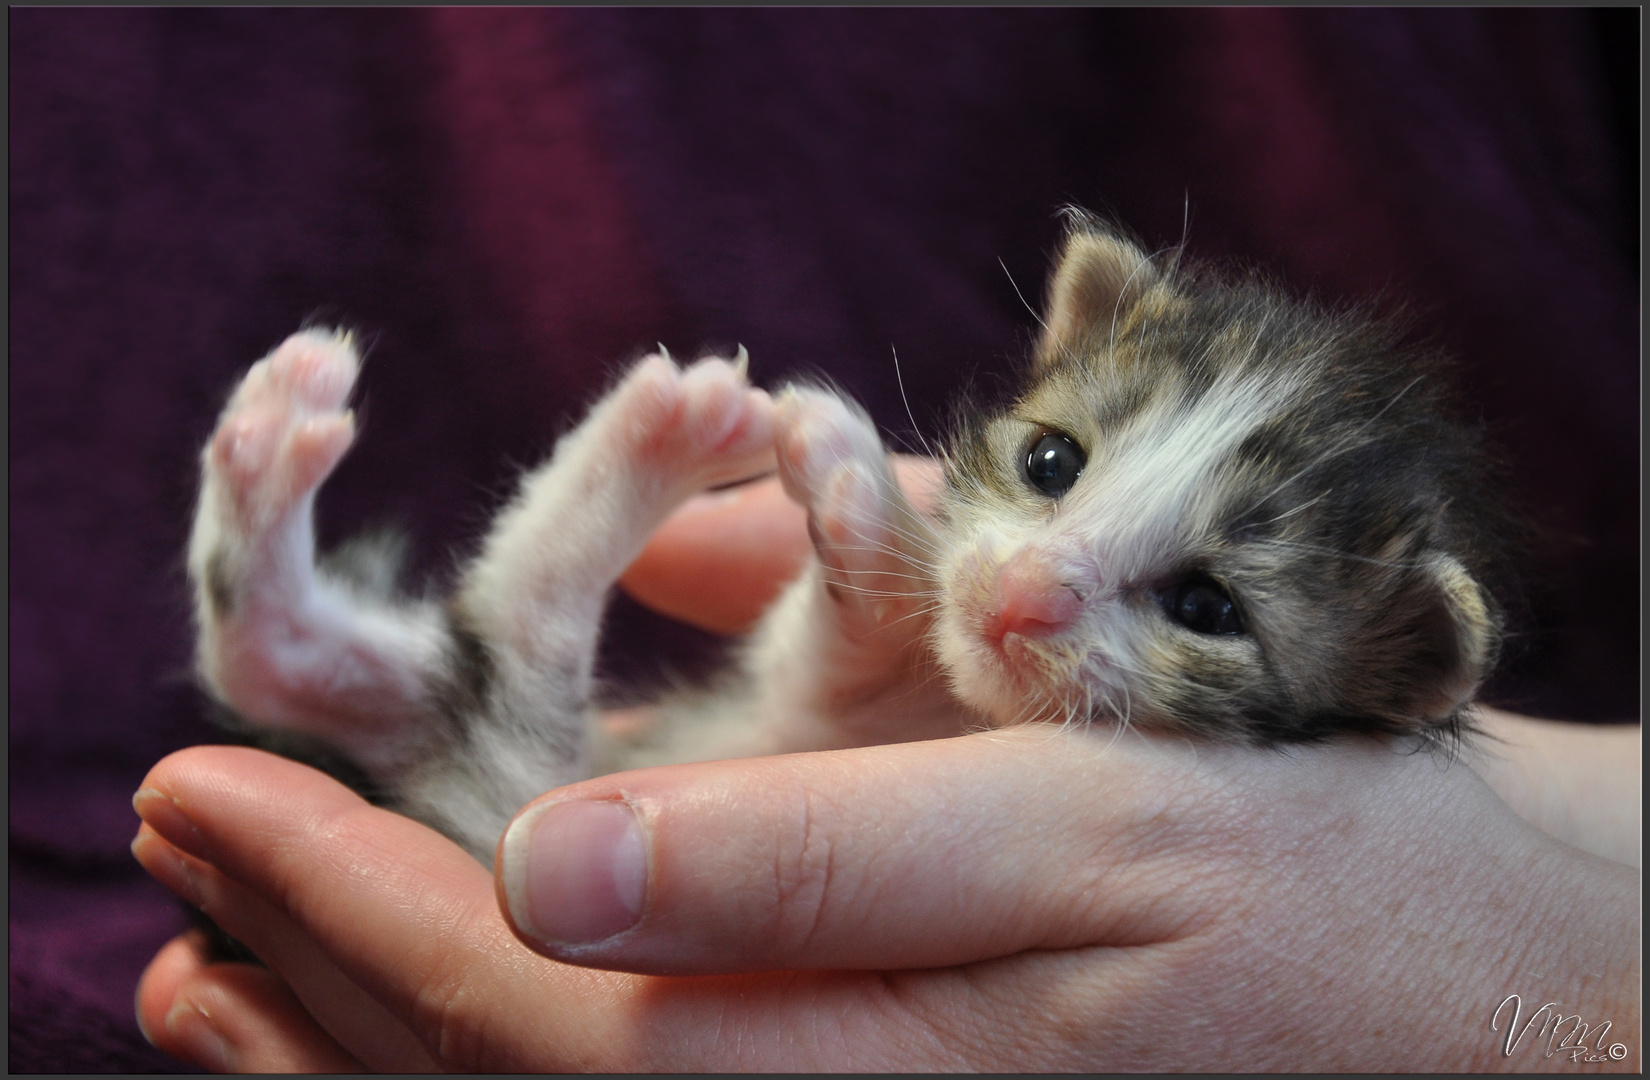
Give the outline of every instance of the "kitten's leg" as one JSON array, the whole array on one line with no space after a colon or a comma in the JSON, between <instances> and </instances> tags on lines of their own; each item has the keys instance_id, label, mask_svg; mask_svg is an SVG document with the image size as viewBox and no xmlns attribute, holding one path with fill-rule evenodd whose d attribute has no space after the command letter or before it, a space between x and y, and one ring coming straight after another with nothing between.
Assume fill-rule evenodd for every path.
<instances>
[{"instance_id":1,"label":"kitten's leg","mask_svg":"<svg viewBox=\"0 0 1650 1080\"><path fill-rule=\"evenodd\" d=\"M550 787L583 777L585 732L600 619L608 591L660 523L684 500L708 486L761 473L772 466L771 400L747 385L740 362L709 359L681 371L665 355L646 358L556 448L550 460L525 478L514 502L498 517L479 557L467 568L453 608L461 639L477 643L475 694L482 704L459 752L425 770L414 784L413 798L458 819L492 823L492 836L525 801ZM559 774L546 768L546 758L564 763ZM486 831L478 824L463 827L469 834Z\"/></svg>"},{"instance_id":2,"label":"kitten's leg","mask_svg":"<svg viewBox=\"0 0 1650 1080\"><path fill-rule=\"evenodd\" d=\"M854 403L826 390L791 386L777 399L775 420L779 473L787 494L805 508L818 562L779 601L753 645L752 670L765 685L764 696L799 694L812 703L828 740L853 745L946 736L958 732L960 711L930 653L928 635L937 600L934 570L940 544L932 523L912 507L893 476L887 452L871 419Z\"/></svg>"},{"instance_id":3,"label":"kitten's leg","mask_svg":"<svg viewBox=\"0 0 1650 1080\"><path fill-rule=\"evenodd\" d=\"M251 368L232 396L202 456L203 484L190 542L188 564L196 595L199 671L212 691L251 725L323 739L346 753L375 778L393 774L435 726L431 690L448 666L449 639L439 610L427 605L399 604L316 569L313 511L315 491L345 453L354 438L353 416L344 407L360 366L348 335L315 330L295 335Z\"/></svg>"},{"instance_id":4,"label":"kitten's leg","mask_svg":"<svg viewBox=\"0 0 1650 1080\"><path fill-rule=\"evenodd\" d=\"M746 647L740 681L713 695L692 695L668 704L664 738L614 762L615 767L679 760L761 755L955 735L966 723L926 645L935 597L931 569L937 551L932 526L911 507L892 476L886 452L871 420L853 404L824 390L791 386L775 400L775 423L779 470L786 493L806 508L817 559L777 600Z\"/></svg>"},{"instance_id":5,"label":"kitten's leg","mask_svg":"<svg viewBox=\"0 0 1650 1080\"><path fill-rule=\"evenodd\" d=\"M928 601L933 587L929 568L937 545L931 524L912 508L892 475L887 452L871 419L855 404L831 392L793 385L777 398L775 423L779 473L785 492L808 511L808 524L819 565L810 594L830 603L819 612L843 643L865 647L866 657L883 657L876 669L888 667L926 634Z\"/></svg>"}]
</instances>

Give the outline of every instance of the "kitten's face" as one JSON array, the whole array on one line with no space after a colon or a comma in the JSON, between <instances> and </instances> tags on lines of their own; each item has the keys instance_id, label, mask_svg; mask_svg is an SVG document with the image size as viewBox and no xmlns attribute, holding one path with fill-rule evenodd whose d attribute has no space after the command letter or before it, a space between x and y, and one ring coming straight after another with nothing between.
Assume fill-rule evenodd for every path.
<instances>
[{"instance_id":1,"label":"kitten's face","mask_svg":"<svg viewBox=\"0 0 1650 1080\"><path fill-rule=\"evenodd\" d=\"M1265 659L1250 628L1256 614L1240 558L1223 526L1231 500L1210 481L1265 412L1266 387L1236 381L1186 403L1170 381L1075 369L1042 381L1009 412L986 421L962 459L969 470L948 504L949 555L941 571L940 653L965 699L999 720L1105 717L1149 719L1184 712L1180 698L1199 693L1212 699L1192 716L1268 681Z\"/></svg>"},{"instance_id":2,"label":"kitten's face","mask_svg":"<svg viewBox=\"0 0 1650 1080\"><path fill-rule=\"evenodd\" d=\"M1421 730L1452 714L1475 688L1493 653L1495 618L1482 592L1440 541L1438 517L1449 506L1405 417L1383 398L1402 399L1403 383L1366 375L1358 340L1342 346L1332 329L1304 321L1302 308L1182 296L1165 281L1150 281L1127 306L1115 303L1062 340L1057 277L1055 307L1031 387L1010 409L967 425L954 444L945 505L947 552L938 569L942 595L934 642L960 696L996 721L1114 719L1226 738L1281 740L1318 737L1339 729Z\"/></svg>"}]
</instances>

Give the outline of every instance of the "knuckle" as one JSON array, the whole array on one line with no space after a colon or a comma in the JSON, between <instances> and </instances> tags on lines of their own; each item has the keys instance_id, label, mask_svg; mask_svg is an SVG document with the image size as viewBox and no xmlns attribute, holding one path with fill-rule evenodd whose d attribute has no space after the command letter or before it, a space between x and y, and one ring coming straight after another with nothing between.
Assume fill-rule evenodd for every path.
<instances>
[{"instance_id":1,"label":"knuckle","mask_svg":"<svg viewBox=\"0 0 1650 1080\"><path fill-rule=\"evenodd\" d=\"M413 1030L427 1033L426 1046L443 1068L459 1071L487 1071L487 1048L491 1045L489 1011L477 1003L476 996L462 966L437 960L424 980L413 1002L415 1021Z\"/></svg>"},{"instance_id":2,"label":"knuckle","mask_svg":"<svg viewBox=\"0 0 1650 1080\"><path fill-rule=\"evenodd\" d=\"M782 949L798 954L805 953L814 943L825 924L827 908L840 888L835 846L827 823L831 817L830 808L817 793L803 788L791 818L792 823L775 852L772 887L775 940Z\"/></svg>"}]
</instances>

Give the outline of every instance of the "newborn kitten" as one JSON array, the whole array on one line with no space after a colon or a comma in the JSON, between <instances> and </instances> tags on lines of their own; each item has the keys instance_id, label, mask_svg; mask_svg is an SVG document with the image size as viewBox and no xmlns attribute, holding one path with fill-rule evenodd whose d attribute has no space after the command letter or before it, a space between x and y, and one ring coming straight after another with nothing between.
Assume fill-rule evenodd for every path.
<instances>
[{"instance_id":1,"label":"newborn kitten","mask_svg":"<svg viewBox=\"0 0 1650 1080\"><path fill-rule=\"evenodd\" d=\"M254 731L313 739L350 762L384 802L445 832L486 862L515 810L542 791L594 774L645 764L832 748L933 737L1024 721L1113 722L1268 745L1341 734L1454 735L1499 649L1501 617L1485 586L1495 517L1476 440L1445 418L1431 362L1378 321L1290 300L1260 282L1227 283L1158 262L1092 219L1073 213L1024 393L1000 411L964 411L947 448L937 516L915 512L894 482L880 437L862 410L828 390L792 385L773 397L746 384L744 360L705 359L682 370L663 353L643 359L528 476L445 603L395 596L382 559L348 575L315 562L313 496L355 435L347 402L359 365L348 334L304 331L250 369L203 453L203 489L188 553L199 618L198 668L209 690ZM606 593L655 529L687 497L776 466L787 493L807 509L817 558L772 608L719 685L659 703L651 728L620 741L592 722L592 666Z\"/></svg>"}]
</instances>

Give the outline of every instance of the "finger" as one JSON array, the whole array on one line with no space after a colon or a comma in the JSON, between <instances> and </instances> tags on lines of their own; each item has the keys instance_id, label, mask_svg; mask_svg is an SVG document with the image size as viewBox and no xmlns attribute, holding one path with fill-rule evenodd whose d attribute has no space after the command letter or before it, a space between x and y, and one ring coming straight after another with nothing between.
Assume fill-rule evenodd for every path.
<instances>
[{"instance_id":1,"label":"finger","mask_svg":"<svg viewBox=\"0 0 1650 1080\"><path fill-rule=\"evenodd\" d=\"M414 821L370 805L322 773L260 751L229 747L198 747L171 755L152 769L136 803L146 823L173 845L187 849L175 882L167 879L168 866L148 867L164 882L203 909L281 975L308 1010L338 1042L371 1068L403 1071L440 1066L467 1071L594 1067L612 1061L627 1016L605 1008L628 983L626 978L548 963L523 948L497 913L488 872L449 840ZM497 1029L527 1033L516 1042L489 1038ZM535 1006L549 999L566 1008L548 1015Z\"/></svg>"},{"instance_id":2,"label":"finger","mask_svg":"<svg viewBox=\"0 0 1650 1080\"><path fill-rule=\"evenodd\" d=\"M176 937L163 946L148 965L140 978L134 1001L137 1022L146 1039L153 1045L166 1052L197 1064L202 1064L195 1055L186 1052L170 1038L165 1026L165 1019L182 985L209 963L204 934L196 930L190 930Z\"/></svg>"},{"instance_id":3,"label":"finger","mask_svg":"<svg viewBox=\"0 0 1650 1080\"><path fill-rule=\"evenodd\" d=\"M299 1009L318 1018L331 1043L349 1046L351 1055L381 1071L434 1072L435 1062L409 1029L343 974L284 911L206 862L176 848L145 822L132 846L135 857L157 880L200 909L269 964L277 979L294 988ZM178 1012L179 998L190 988L186 980L172 988L173 1000L161 1018L161 1029L176 1029L191 1050L222 1059L232 1051L231 1031L208 1016L203 1024L186 1008ZM179 976L176 966L162 970L170 977L194 977L197 973L185 970ZM256 971L248 965L213 965L217 968L241 967Z\"/></svg>"},{"instance_id":4,"label":"finger","mask_svg":"<svg viewBox=\"0 0 1650 1080\"><path fill-rule=\"evenodd\" d=\"M786 498L775 479L765 479L722 491L703 494L688 501L660 527L620 580L621 587L639 602L659 612L716 633L733 634L747 629L802 567L811 550L806 531L805 512Z\"/></svg>"},{"instance_id":5,"label":"finger","mask_svg":"<svg viewBox=\"0 0 1650 1080\"><path fill-rule=\"evenodd\" d=\"M663 524L619 581L629 595L654 610L714 632L727 634L747 631L812 555L804 511L785 496L776 477L693 498ZM930 459L896 455L895 474L918 510L932 510L940 481L940 466Z\"/></svg>"},{"instance_id":6,"label":"finger","mask_svg":"<svg viewBox=\"0 0 1650 1080\"><path fill-rule=\"evenodd\" d=\"M1221 900L1198 886L1219 859L1207 836L1221 750L1039 727L923 743L643 770L590 780L549 794L515 819L502 842L497 874L500 901L525 942L553 957L612 969L664 973L937 967L979 961L1027 950L1161 942L1193 931Z\"/></svg>"},{"instance_id":7,"label":"finger","mask_svg":"<svg viewBox=\"0 0 1650 1080\"><path fill-rule=\"evenodd\" d=\"M202 747L176 753L153 768L146 782L163 800L141 799L146 819L169 840L211 856L212 864L178 852L187 874L172 882L164 864L150 867L181 895L201 902L217 921L271 963L325 1029L367 1066L389 1068L362 1050L348 1026L354 1005L305 984L314 975L302 953L306 942L350 984L370 991L370 1000L418 1036L441 1066L458 1071L692 1071L1008 1067L1019 1034L1035 1029L1052 993L1069 1000L1074 983L1059 971L1063 954L1028 954L995 964L1028 965L1030 991L963 969L903 975L847 972L757 974L705 979L674 979L597 971L548 961L517 941L496 909L486 873L448 841L413 822L371 807L321 773L261 752L229 747ZM167 821L162 805L178 809L181 820Z\"/></svg>"},{"instance_id":8,"label":"finger","mask_svg":"<svg viewBox=\"0 0 1650 1080\"><path fill-rule=\"evenodd\" d=\"M208 962L201 934L191 931L163 947L139 983L138 1000L140 1023L152 1043L174 1056L216 1072L305 1073L361 1072L364 1068L318 1025L283 981L270 970L245 964Z\"/></svg>"}]
</instances>

